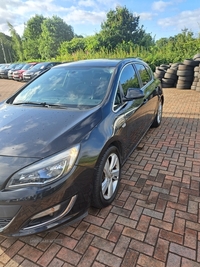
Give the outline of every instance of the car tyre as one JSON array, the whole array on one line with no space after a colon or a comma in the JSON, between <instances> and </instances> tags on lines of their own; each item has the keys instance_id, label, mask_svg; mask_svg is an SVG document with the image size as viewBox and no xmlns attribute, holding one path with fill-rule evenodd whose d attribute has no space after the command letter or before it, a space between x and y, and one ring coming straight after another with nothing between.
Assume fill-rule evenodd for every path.
<instances>
[{"instance_id":1,"label":"car tyre","mask_svg":"<svg viewBox=\"0 0 200 267\"><path fill-rule=\"evenodd\" d=\"M152 127L155 128L160 126L162 118L163 106L163 104L161 100L160 99L158 106L156 115L152 124Z\"/></svg>"},{"instance_id":2,"label":"car tyre","mask_svg":"<svg viewBox=\"0 0 200 267\"><path fill-rule=\"evenodd\" d=\"M120 156L118 150L115 146L110 146L106 151L100 160L98 167L97 166L96 176L94 180L94 183L92 199L92 206L98 208L103 208L111 204L115 198L117 194L121 177L121 161Z\"/></svg>"}]
</instances>

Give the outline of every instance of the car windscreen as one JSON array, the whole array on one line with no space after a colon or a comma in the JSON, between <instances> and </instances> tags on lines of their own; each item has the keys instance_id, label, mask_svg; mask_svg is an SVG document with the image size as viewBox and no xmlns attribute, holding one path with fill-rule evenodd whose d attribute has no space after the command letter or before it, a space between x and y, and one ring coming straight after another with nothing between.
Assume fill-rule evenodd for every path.
<instances>
[{"instance_id":1,"label":"car windscreen","mask_svg":"<svg viewBox=\"0 0 200 267\"><path fill-rule=\"evenodd\" d=\"M29 64L24 65L21 70L27 70L31 68L32 66L33 68L33 65L28 63Z\"/></svg>"},{"instance_id":2,"label":"car windscreen","mask_svg":"<svg viewBox=\"0 0 200 267\"><path fill-rule=\"evenodd\" d=\"M58 68L53 68L48 71L34 80L30 83L20 92L18 94L12 102L16 105L33 103L39 104L61 106L65 107L82 108L90 108L95 106L102 102L106 94L111 77L115 67L60 67L62 68L56 67Z\"/></svg>"}]
</instances>

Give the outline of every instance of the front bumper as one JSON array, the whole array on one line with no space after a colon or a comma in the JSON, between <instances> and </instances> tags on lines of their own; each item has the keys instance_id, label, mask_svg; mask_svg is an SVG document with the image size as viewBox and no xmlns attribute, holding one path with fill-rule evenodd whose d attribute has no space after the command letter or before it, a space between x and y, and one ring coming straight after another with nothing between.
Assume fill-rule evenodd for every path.
<instances>
[{"instance_id":1,"label":"front bumper","mask_svg":"<svg viewBox=\"0 0 200 267\"><path fill-rule=\"evenodd\" d=\"M33 77L33 75L24 75L23 77L23 81L27 81L26 82L31 80Z\"/></svg>"},{"instance_id":2,"label":"front bumper","mask_svg":"<svg viewBox=\"0 0 200 267\"><path fill-rule=\"evenodd\" d=\"M8 74L6 73L0 73L0 77L3 78L9 79L8 78Z\"/></svg>"},{"instance_id":3,"label":"front bumper","mask_svg":"<svg viewBox=\"0 0 200 267\"><path fill-rule=\"evenodd\" d=\"M12 190L4 190L0 191L0 235L7 236L13 236L18 237L37 233L55 228L63 224L71 223L75 220L77 220L87 215L88 207L90 206L91 186L93 171L90 169L82 167L74 167L70 174L51 184L41 187L32 186L32 187L23 188Z\"/></svg>"}]
</instances>

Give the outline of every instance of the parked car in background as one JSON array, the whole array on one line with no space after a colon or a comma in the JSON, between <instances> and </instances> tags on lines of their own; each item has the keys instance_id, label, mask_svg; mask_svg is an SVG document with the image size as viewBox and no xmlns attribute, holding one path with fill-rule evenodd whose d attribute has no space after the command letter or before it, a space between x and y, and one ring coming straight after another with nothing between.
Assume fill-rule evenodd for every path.
<instances>
[{"instance_id":1,"label":"parked car in background","mask_svg":"<svg viewBox=\"0 0 200 267\"><path fill-rule=\"evenodd\" d=\"M22 81L23 79L23 73L28 70L29 70L38 63L36 62L30 62L32 63L28 63L23 66L20 70L15 70L13 73L13 79L17 81Z\"/></svg>"},{"instance_id":2,"label":"parked car in background","mask_svg":"<svg viewBox=\"0 0 200 267\"><path fill-rule=\"evenodd\" d=\"M3 74L4 69L9 68L7 67L11 64L4 63L6 64L2 64L0 67L0 78L2 78L1 75L1 71Z\"/></svg>"},{"instance_id":3,"label":"parked car in background","mask_svg":"<svg viewBox=\"0 0 200 267\"><path fill-rule=\"evenodd\" d=\"M34 67L29 70L25 71L23 74L23 81L27 82L28 81L29 81L43 72L44 72L49 69L56 65L61 64L61 62L43 62L36 64Z\"/></svg>"},{"instance_id":4,"label":"parked car in background","mask_svg":"<svg viewBox=\"0 0 200 267\"><path fill-rule=\"evenodd\" d=\"M13 68L8 71L8 79L13 79L13 72L17 70L19 70L27 63L20 63L18 64Z\"/></svg>"},{"instance_id":5,"label":"parked car in background","mask_svg":"<svg viewBox=\"0 0 200 267\"><path fill-rule=\"evenodd\" d=\"M14 64L9 64L8 66L1 70L0 71L0 77L3 78L8 79L8 71L11 69L15 68L19 63L12 63Z\"/></svg>"},{"instance_id":6,"label":"parked car in background","mask_svg":"<svg viewBox=\"0 0 200 267\"><path fill-rule=\"evenodd\" d=\"M86 216L90 205L100 209L110 205L116 197L120 183L122 166L151 126L158 127L161 123L164 98L159 79L155 78L150 68L144 61L133 58L110 60L106 59L86 60L58 65L43 73L25 85L12 96L0 104L0 205L0 234L6 236L21 236L38 233L42 231L49 230L63 224L70 223Z\"/></svg>"}]
</instances>

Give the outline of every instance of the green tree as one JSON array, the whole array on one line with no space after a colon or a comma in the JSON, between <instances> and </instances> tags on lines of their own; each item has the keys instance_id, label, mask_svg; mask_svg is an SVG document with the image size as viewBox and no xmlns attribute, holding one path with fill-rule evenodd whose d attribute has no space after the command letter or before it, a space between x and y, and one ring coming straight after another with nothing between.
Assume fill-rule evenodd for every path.
<instances>
[{"instance_id":1,"label":"green tree","mask_svg":"<svg viewBox=\"0 0 200 267\"><path fill-rule=\"evenodd\" d=\"M84 52L86 44L85 43L85 38L73 38L72 40L63 42L61 44L59 51L62 54L71 54L77 52L75 51L83 50Z\"/></svg>"},{"instance_id":2,"label":"green tree","mask_svg":"<svg viewBox=\"0 0 200 267\"><path fill-rule=\"evenodd\" d=\"M16 55L16 60L23 61L24 59L22 43L21 37L20 36L16 31L13 26L13 25L8 22L8 25L9 29L12 39L12 46L15 51Z\"/></svg>"},{"instance_id":3,"label":"green tree","mask_svg":"<svg viewBox=\"0 0 200 267\"><path fill-rule=\"evenodd\" d=\"M25 27L23 35L23 46L25 58L28 60L29 59L38 59L41 57L39 51L39 42L42 31L41 25L45 19L42 15L35 15L35 16L29 19L26 24Z\"/></svg>"},{"instance_id":4,"label":"green tree","mask_svg":"<svg viewBox=\"0 0 200 267\"><path fill-rule=\"evenodd\" d=\"M12 47L12 38L10 36L6 35L5 34L0 32L0 63L5 63L12 62L14 61L16 57L15 52Z\"/></svg>"},{"instance_id":5,"label":"green tree","mask_svg":"<svg viewBox=\"0 0 200 267\"><path fill-rule=\"evenodd\" d=\"M112 50L120 43L127 43L131 41L135 44L138 44L142 45L141 42L142 38L145 36L145 32L143 29L143 27L139 27L139 16L135 16L125 7L117 7L116 10L110 10L107 14L107 18L105 22L101 24L101 30L99 34L100 34L101 45L111 50Z\"/></svg>"},{"instance_id":6,"label":"green tree","mask_svg":"<svg viewBox=\"0 0 200 267\"><path fill-rule=\"evenodd\" d=\"M51 17L53 18L48 18L44 20L41 26L42 30L42 32L39 41L40 45L39 46L39 51L42 58L42 59L46 59L55 58L58 54L58 49L63 41L70 41L74 36L73 28L69 25L65 23L62 19L56 16Z\"/></svg>"}]
</instances>

